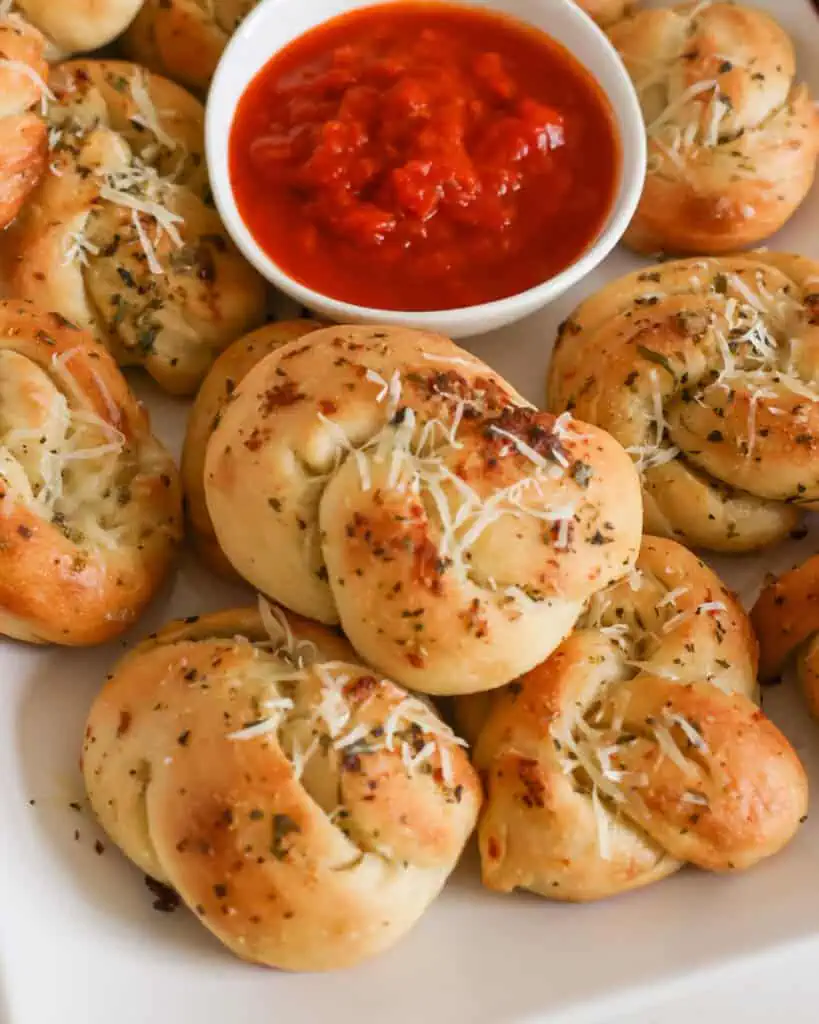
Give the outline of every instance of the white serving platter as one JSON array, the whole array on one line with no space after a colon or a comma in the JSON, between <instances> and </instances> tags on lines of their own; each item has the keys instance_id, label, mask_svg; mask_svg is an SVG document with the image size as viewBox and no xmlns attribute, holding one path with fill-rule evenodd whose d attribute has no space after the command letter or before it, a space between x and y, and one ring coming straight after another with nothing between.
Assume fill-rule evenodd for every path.
<instances>
[{"instance_id":1,"label":"white serving platter","mask_svg":"<svg viewBox=\"0 0 819 1024\"><path fill-rule=\"evenodd\" d=\"M443 895L409 937L379 961L339 975L289 975L244 964L225 952L184 908L171 915L156 913L142 877L95 828L84 804L78 812L69 805L84 798L77 757L90 701L126 642L91 651L40 650L0 641L0 811L0 1020L5 1024L216 1024L251 1021L352 1024L384 1017L392 1024L518 1024L571 1020L649 1020L636 1006L691 990L710 972L744 959L781 970L783 947L819 940L819 814L811 816L792 845L781 855L746 874L721 878L689 870L645 890L591 906L560 905L525 895L499 896L480 889L475 852L470 850ZM543 401L543 379L556 326L580 298L639 262L618 251L602 267L556 305L528 321L468 345L538 404ZM248 592L223 586L187 556L178 575L135 632L138 637L172 616L194 614L248 600ZM787 682L764 693L764 707L798 748L819 794L819 727L810 721L795 686ZM800 73L819 98L819 20L809 0L756 0L777 15L798 43ZM809 536L761 558L721 559L717 568L751 602L766 571L779 571L819 548L819 519ZM791 223L769 245L819 257L819 185ZM135 377L135 384L151 409L157 431L178 451L187 405L164 397Z\"/></svg>"}]
</instances>

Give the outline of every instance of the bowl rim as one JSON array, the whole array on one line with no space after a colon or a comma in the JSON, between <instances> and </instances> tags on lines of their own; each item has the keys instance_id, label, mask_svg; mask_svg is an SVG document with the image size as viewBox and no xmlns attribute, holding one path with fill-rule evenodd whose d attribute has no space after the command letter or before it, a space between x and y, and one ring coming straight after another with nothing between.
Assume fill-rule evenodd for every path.
<instances>
[{"instance_id":1,"label":"bowl rim","mask_svg":"<svg viewBox=\"0 0 819 1024\"><path fill-rule=\"evenodd\" d=\"M323 312L341 322L359 321L401 326L410 318L418 328L454 329L468 320L493 319L515 307L521 307L520 316L541 308L585 277L607 257L622 238L636 210L645 185L647 142L644 119L635 86L618 52L599 25L572 0L529 0L533 7L559 5L567 17L574 18L620 75L623 92L622 117L594 70L568 46L535 23L528 14L510 14L502 0L428 0L434 4L464 7L508 16L544 34L578 61L593 79L609 103L620 139L620 164L615 196L602 229L577 259L550 278L512 295L473 305L421 311L372 307L346 302L311 288L289 275L261 246L239 212L229 174L229 136L239 99L265 64L253 71L225 117L215 99L223 89L230 89L234 65L242 63L242 52L258 23L269 17L271 9L280 7L285 0L261 0L228 42L213 77L207 99L205 115L205 151L211 191L218 212L228 232L243 255L267 281L305 307ZM402 0L366 0L350 10L396 3ZM341 11L313 22L312 29L347 12ZM271 49L266 62L270 60L293 39Z\"/></svg>"}]
</instances>

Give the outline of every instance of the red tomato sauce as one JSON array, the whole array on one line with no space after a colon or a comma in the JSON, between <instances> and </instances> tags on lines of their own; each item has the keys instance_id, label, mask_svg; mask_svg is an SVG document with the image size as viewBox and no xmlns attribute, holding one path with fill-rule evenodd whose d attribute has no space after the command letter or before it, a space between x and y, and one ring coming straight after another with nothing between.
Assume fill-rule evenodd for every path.
<instances>
[{"instance_id":1,"label":"red tomato sauce","mask_svg":"<svg viewBox=\"0 0 819 1024\"><path fill-rule=\"evenodd\" d=\"M437 3L394 2L351 12L317 27L289 44L260 71L240 101L229 139L230 173L239 210L253 236L282 270L301 283L332 298L383 309L438 310L477 304L516 294L555 275L582 254L597 236L611 207L619 176L620 150L611 108L599 87L571 54L546 36L507 18L474 8Z\"/></svg>"}]
</instances>

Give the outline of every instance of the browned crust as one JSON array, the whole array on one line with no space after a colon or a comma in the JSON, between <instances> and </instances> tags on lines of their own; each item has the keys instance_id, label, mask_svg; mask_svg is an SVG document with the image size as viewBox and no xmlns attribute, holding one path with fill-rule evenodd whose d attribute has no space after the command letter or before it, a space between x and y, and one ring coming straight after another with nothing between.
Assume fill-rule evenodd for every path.
<instances>
[{"instance_id":1,"label":"browned crust","mask_svg":"<svg viewBox=\"0 0 819 1024\"><path fill-rule=\"evenodd\" d=\"M57 315L39 313L28 302L8 301L0 303L0 350L16 351L50 374L54 357L71 352L71 373L94 413L124 435L125 443L143 466L130 487L133 515L144 525L140 543L110 550L80 546L69 539L56 524L46 521L26 506L15 503L5 481L0 481L0 631L23 640L78 645L101 643L117 635L133 623L157 589L168 570L181 529L180 489L176 470L171 458L151 434L147 414L134 398L109 354L92 338Z\"/></svg>"},{"instance_id":2,"label":"browned crust","mask_svg":"<svg viewBox=\"0 0 819 1024\"><path fill-rule=\"evenodd\" d=\"M74 320L104 342L121 366L143 365L165 391L178 395L193 395L215 359L229 344L264 320L268 286L236 250L210 201L203 151L203 106L179 86L123 61L71 61L60 66L53 74L53 87L63 109L81 113L83 131L62 125L49 167L5 237L2 253L3 272L13 293ZM148 212L137 218L164 273L154 274L129 206L102 197L106 176L131 167L131 154L145 159L161 178L174 175L175 185L163 200L177 217L178 239L156 229ZM128 85L139 77L152 98L164 131L179 145L173 150L158 145L152 132L138 130L132 119L139 109ZM83 227L94 247L79 258L68 259L78 227Z\"/></svg>"},{"instance_id":3,"label":"browned crust","mask_svg":"<svg viewBox=\"0 0 819 1024\"><path fill-rule=\"evenodd\" d=\"M125 51L132 59L183 84L199 93L206 91L230 34L220 19L214 19L193 0L145 0L139 13L121 41ZM215 0L216 8L251 8L254 4L227 3L223 0Z\"/></svg>"},{"instance_id":4,"label":"browned crust","mask_svg":"<svg viewBox=\"0 0 819 1024\"><path fill-rule=\"evenodd\" d=\"M674 155L675 139L649 137L649 170L641 202L624 240L640 253L725 254L759 243L783 226L806 196L813 181L819 144L819 116L805 86L794 84L795 64L791 40L767 13L735 4L716 3L700 10L694 22L685 24L692 2L668 8L640 10L610 28L609 34L639 87L649 125L661 111L652 98L666 85L671 91L665 98L670 103L679 92L699 82L718 81L719 94L732 105L720 124L718 141L711 141L707 127L713 92L706 90L684 108L703 120L700 141ZM669 123L685 134L690 123L685 112L669 114ZM662 70L657 79L651 78L658 66Z\"/></svg>"},{"instance_id":5,"label":"browned crust","mask_svg":"<svg viewBox=\"0 0 819 1024\"><path fill-rule=\"evenodd\" d=\"M647 538L637 566L650 590L642 597L625 583L612 588L610 622L631 622L629 605L648 616L656 599L653 580L662 580L662 588L674 593L684 581L688 591L677 603L690 617L671 630L645 625L652 642L637 645L647 662L636 674L626 669L634 655L621 651L612 633L584 624L544 663L495 696L476 747L475 763L487 778L487 800L479 828L484 883L503 892L519 886L557 900L594 900L659 880L687 862L712 871L742 870L777 852L792 838L807 810L807 782L804 770L787 740L748 696L755 690L756 644L747 618L711 571L686 550L670 541ZM619 816L605 815L609 849L605 854L588 779L564 770L574 742L590 723L617 720L616 734L599 743L616 742L604 758L616 772L608 784ZM679 751L676 758L669 757L657 730L672 738ZM715 597L720 605L698 616L700 602L710 609Z\"/></svg>"},{"instance_id":6,"label":"browned crust","mask_svg":"<svg viewBox=\"0 0 819 1024\"><path fill-rule=\"evenodd\" d=\"M257 655L249 640L266 639L258 611L240 609L171 625L129 654L115 669L91 709L85 736L82 765L92 807L115 842L148 874L174 887L207 928L241 958L291 970L323 970L357 964L394 944L424 912L450 874L475 823L481 795L477 778L462 749L445 739L453 775L445 783L437 754L430 760L431 772L408 775L399 749L335 753L331 737L316 724L323 741L302 778L297 777L284 747L301 714L315 711L321 692L310 673L294 695L300 713L277 730L252 740L231 740L232 733L260 716L259 699L270 695L263 680L281 663ZM359 664L347 642L324 627L293 617L289 621L296 639L316 644L318 662L341 664L345 675L343 694L353 722L375 727L408 695ZM331 814L341 805L346 815Z\"/></svg>"},{"instance_id":7,"label":"browned crust","mask_svg":"<svg viewBox=\"0 0 819 1024\"><path fill-rule=\"evenodd\" d=\"M814 556L801 565L783 574L765 587L758 598L751 615L760 642L761 658L761 675L764 680L772 680L782 673L790 659L795 657L797 671L814 717L819 717L819 661L816 638L819 633L819 556Z\"/></svg>"},{"instance_id":8,"label":"browned crust","mask_svg":"<svg viewBox=\"0 0 819 1024\"><path fill-rule=\"evenodd\" d=\"M611 432L625 447L651 446L656 436L655 397L661 402L666 426L664 444L677 447L682 457L644 471L643 488L647 532L675 537L688 545L729 552L756 551L783 539L799 524L800 510L819 500L819 472L816 457L819 434L819 406L780 381L777 370L765 370L763 395L753 384L728 374L726 386L719 384L732 325L728 321L729 304L747 306L747 293L763 288L793 309L794 327L783 328L777 314L762 301L758 316L779 351L788 352L792 337L798 337L801 355L794 358L791 374L804 390L815 390L814 362L819 351L819 307L814 280L819 274L819 264L808 258L788 253L754 252L737 256L672 261L645 268L609 283L580 305L561 326L548 373L548 405L555 413L564 409Z\"/></svg>"},{"instance_id":9,"label":"browned crust","mask_svg":"<svg viewBox=\"0 0 819 1024\"><path fill-rule=\"evenodd\" d=\"M399 682L427 693L454 694L493 688L534 665L566 635L588 596L628 570L640 542L640 504L635 472L623 450L604 432L570 420L558 429L553 416L528 407L502 378L443 336L398 328L338 327L317 331L272 353L255 366L236 389L208 443L204 489L218 542L238 572L258 589L299 612L324 622L340 621L360 655ZM388 423L386 381L401 385L401 405L414 416L418 435L429 426L449 476L468 488L476 512L519 485L529 489L521 515L520 504L482 529L470 555L469 571L453 570L442 539L441 507L419 475L419 493L393 477L393 460L367 452L368 484L362 485L361 461L341 448L340 435L361 446L380 433L389 446L392 427L412 422L408 411ZM564 545L538 514L567 503L576 506ZM454 422L453 395L465 408L454 445L441 424ZM511 601L505 587L521 587L522 601ZM541 464L515 447L519 441Z\"/></svg>"}]
</instances>

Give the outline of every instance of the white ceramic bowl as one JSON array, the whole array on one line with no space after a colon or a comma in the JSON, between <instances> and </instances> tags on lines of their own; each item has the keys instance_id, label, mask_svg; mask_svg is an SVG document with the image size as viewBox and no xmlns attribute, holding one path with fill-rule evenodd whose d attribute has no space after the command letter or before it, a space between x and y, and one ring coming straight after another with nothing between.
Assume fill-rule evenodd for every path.
<instances>
[{"instance_id":1,"label":"white ceramic bowl","mask_svg":"<svg viewBox=\"0 0 819 1024\"><path fill-rule=\"evenodd\" d=\"M227 142L237 105L249 83L274 54L291 41L331 17L374 3L368 0L262 0L233 36L218 66L209 94L206 123L206 147L212 190L223 222L244 255L272 284L307 308L336 322L400 325L436 331L457 339L477 335L516 321L552 302L597 266L620 240L635 210L644 184L646 155L644 123L635 90L617 54L603 32L570 0L472 0L472 5L505 13L544 31L566 47L600 82L613 108L622 145L622 164L619 188L607 222L594 243L574 264L541 284L510 297L483 304L440 311L408 312L364 307L332 299L290 278L259 246L240 215L230 183Z\"/></svg>"}]
</instances>

